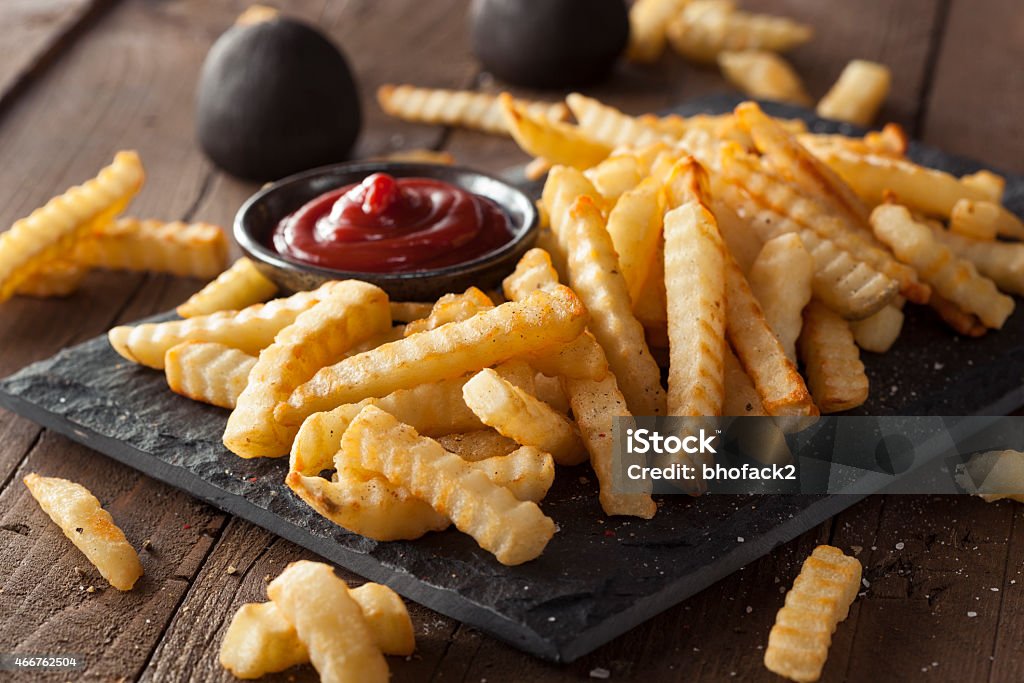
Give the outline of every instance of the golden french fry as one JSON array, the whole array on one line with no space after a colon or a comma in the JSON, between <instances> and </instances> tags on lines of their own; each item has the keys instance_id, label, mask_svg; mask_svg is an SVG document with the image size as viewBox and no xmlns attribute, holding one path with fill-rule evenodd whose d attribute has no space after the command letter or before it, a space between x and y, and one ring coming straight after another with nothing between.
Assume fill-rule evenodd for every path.
<instances>
[{"instance_id":1,"label":"golden french fry","mask_svg":"<svg viewBox=\"0 0 1024 683\"><path fill-rule=\"evenodd\" d=\"M466 432L447 434L435 438L446 450L455 454L470 462L476 462L498 457L505 457L521 447L513 440L502 435L493 429L488 428Z\"/></svg>"},{"instance_id":2,"label":"golden french fry","mask_svg":"<svg viewBox=\"0 0 1024 683\"><path fill-rule=\"evenodd\" d=\"M954 205L949 218L949 228L951 232L972 239L984 241L994 241L998 233L1000 211L998 205L991 202L962 199L957 201Z\"/></svg>"},{"instance_id":3,"label":"golden french fry","mask_svg":"<svg viewBox=\"0 0 1024 683\"><path fill-rule=\"evenodd\" d=\"M122 218L95 228L86 237L79 240L74 251L74 259L81 264L104 269L168 273L183 277L212 278L225 269L227 254L227 239L221 227L207 223L166 222L155 220L140 220L136 218Z\"/></svg>"},{"instance_id":4,"label":"golden french fry","mask_svg":"<svg viewBox=\"0 0 1024 683\"><path fill-rule=\"evenodd\" d=\"M571 93L565 99L577 121L579 130L589 138L611 148L626 145L636 148L659 142L673 142L676 136L666 133L657 126L627 115L620 111L593 98L589 98L577 93Z\"/></svg>"},{"instance_id":5,"label":"golden french fry","mask_svg":"<svg viewBox=\"0 0 1024 683\"><path fill-rule=\"evenodd\" d=\"M985 335L988 329L976 315L965 311L960 306L934 292L928 304L951 328L959 334L972 337L980 337Z\"/></svg>"},{"instance_id":6,"label":"golden french fry","mask_svg":"<svg viewBox=\"0 0 1024 683\"><path fill-rule=\"evenodd\" d=\"M753 381L767 413L774 416L813 416L819 414L805 384L792 361L787 358L784 350L765 320L763 313L746 280L731 257L726 255L726 291L727 335L732 346L745 371Z\"/></svg>"},{"instance_id":7,"label":"golden french fry","mask_svg":"<svg viewBox=\"0 0 1024 683\"><path fill-rule=\"evenodd\" d=\"M89 272L89 268L74 261L61 258L56 260L49 261L31 274L16 287L15 295L39 298L48 298L69 296L76 291Z\"/></svg>"},{"instance_id":8,"label":"golden french fry","mask_svg":"<svg viewBox=\"0 0 1024 683\"><path fill-rule=\"evenodd\" d=\"M997 241L978 241L949 232L939 228L933 228L933 236L950 248L957 256L973 263L980 273L993 280L1000 289L1011 294L1024 295L1024 244Z\"/></svg>"},{"instance_id":9,"label":"golden french fry","mask_svg":"<svg viewBox=\"0 0 1024 683\"><path fill-rule=\"evenodd\" d=\"M498 96L480 92L422 88L406 85L382 85L377 92L378 102L384 112L391 116L412 122L462 127L500 135L509 135ZM564 121L569 113L563 103L551 103L516 100L517 104L525 108L531 115L553 121Z\"/></svg>"},{"instance_id":10,"label":"golden french fry","mask_svg":"<svg viewBox=\"0 0 1024 683\"><path fill-rule=\"evenodd\" d=\"M459 294L450 293L443 296L436 302L430 312L426 317L409 322L405 327L404 336L409 336L416 333L435 329L450 322L463 321L482 311L492 309L494 305L491 299L476 287L470 287L466 292Z\"/></svg>"},{"instance_id":11,"label":"golden french fry","mask_svg":"<svg viewBox=\"0 0 1024 683\"><path fill-rule=\"evenodd\" d=\"M277 457L287 454L298 431L298 425L291 426L279 424L273 417L274 408L289 397L294 389L308 380L320 369L335 362L354 346L392 328L387 293L372 284L354 280L331 283L330 289L316 305L296 317L295 322L282 330L271 345L262 351L249 376L249 380L228 420L222 441L227 449L244 458Z\"/></svg>"},{"instance_id":12,"label":"golden french fry","mask_svg":"<svg viewBox=\"0 0 1024 683\"><path fill-rule=\"evenodd\" d=\"M864 60L852 60L846 66L827 94L819 101L816 111L820 117L849 122L863 126L870 125L887 97L891 83L891 72L889 68L881 64Z\"/></svg>"},{"instance_id":13,"label":"golden french fry","mask_svg":"<svg viewBox=\"0 0 1024 683\"><path fill-rule=\"evenodd\" d=\"M786 60L774 52L762 50L745 50L741 51L724 51L718 54L717 62L725 78L747 95L757 99L777 101L807 106L811 100L798 74Z\"/></svg>"},{"instance_id":14,"label":"golden french fry","mask_svg":"<svg viewBox=\"0 0 1024 683\"><path fill-rule=\"evenodd\" d=\"M602 381L562 379L563 386L569 398L573 414L590 456L590 461L599 482L599 500L605 514L633 516L649 519L655 515L657 507L649 493L621 493L614 491L616 475L613 451L613 421L616 416L630 416L625 399L618 387L614 374L609 373Z\"/></svg>"},{"instance_id":15,"label":"golden french fry","mask_svg":"<svg viewBox=\"0 0 1024 683\"><path fill-rule=\"evenodd\" d=\"M570 210L570 218L559 238L568 247L570 283L582 300L591 316L589 328L604 350L610 367L616 376L632 413L643 415L664 414L665 395L660 382L660 371L647 347L642 327L633 314L627 285L619 270L617 255L600 213L590 198L585 196L576 199Z\"/></svg>"},{"instance_id":16,"label":"golden french fry","mask_svg":"<svg viewBox=\"0 0 1024 683\"><path fill-rule=\"evenodd\" d=\"M613 156L586 170L584 174L594 185L604 199L610 202L617 202L622 195L637 186L643 178L640 163L636 157L629 155Z\"/></svg>"},{"instance_id":17,"label":"golden french fry","mask_svg":"<svg viewBox=\"0 0 1024 683\"><path fill-rule=\"evenodd\" d=\"M881 131L868 131L863 138L850 137L842 134L828 134L808 133L797 135L798 141L813 154L820 157L835 148L844 150L857 154L873 154L898 158L902 158L906 155L908 147L908 138L905 131L899 124L887 123Z\"/></svg>"},{"instance_id":18,"label":"golden french fry","mask_svg":"<svg viewBox=\"0 0 1024 683\"><path fill-rule=\"evenodd\" d=\"M744 273L748 274L763 246L762 238L752 228L749 221L739 216L730 205L715 196L712 189L710 200L710 208L716 219L724 244Z\"/></svg>"},{"instance_id":19,"label":"golden french fry","mask_svg":"<svg viewBox=\"0 0 1024 683\"><path fill-rule=\"evenodd\" d=\"M987 502L993 502L1004 499L1009 499L1024 503L1024 453L1013 450L1003 450L976 454L971 457L962 473L958 473L957 480L968 492L976 494Z\"/></svg>"},{"instance_id":20,"label":"golden french fry","mask_svg":"<svg viewBox=\"0 0 1024 683\"><path fill-rule=\"evenodd\" d=\"M396 150L383 155L369 158L368 161L402 162L441 165L453 165L457 162L455 158L450 152L421 148L416 148L412 149Z\"/></svg>"},{"instance_id":21,"label":"golden french fry","mask_svg":"<svg viewBox=\"0 0 1024 683\"><path fill-rule=\"evenodd\" d=\"M725 203L747 221L749 226L763 242L783 234L794 233L799 235L814 261L814 277L812 285L815 296L848 319L860 319L873 315L897 295L898 283L835 245L832 241L819 237L816 233L773 211L763 208L738 186L731 183L721 183L715 187Z\"/></svg>"},{"instance_id":22,"label":"golden french fry","mask_svg":"<svg viewBox=\"0 0 1024 683\"><path fill-rule=\"evenodd\" d=\"M233 410L239 398L248 383L249 374L257 361L256 357L219 343L193 341L179 344L169 349L165 355L165 372L169 388L174 392L193 400Z\"/></svg>"},{"instance_id":23,"label":"golden french fry","mask_svg":"<svg viewBox=\"0 0 1024 683\"><path fill-rule=\"evenodd\" d=\"M627 59L636 63L652 63L660 57L666 47L666 30L669 23L686 5L689 0L638 0L631 6L629 14L630 25L629 42L626 52Z\"/></svg>"},{"instance_id":24,"label":"golden french fry","mask_svg":"<svg viewBox=\"0 0 1024 683\"><path fill-rule=\"evenodd\" d=\"M507 489L491 482L485 474L457 456L447 452L436 442L418 435L414 429L397 421L393 416L372 406L366 406L345 431L342 444L347 459L370 471L379 472L394 483L407 488L415 495L428 502L440 513L450 516L455 526L473 537L481 547L493 553L498 561L506 565L516 565L538 557L556 530L554 523L532 502L519 500Z\"/></svg>"},{"instance_id":25,"label":"golden french fry","mask_svg":"<svg viewBox=\"0 0 1024 683\"><path fill-rule=\"evenodd\" d=\"M644 328L645 336L649 346L668 348L668 311L664 264L664 240L659 238L655 255L637 298L632 308L634 315Z\"/></svg>"},{"instance_id":26,"label":"golden french fry","mask_svg":"<svg viewBox=\"0 0 1024 683\"><path fill-rule=\"evenodd\" d=\"M239 310L270 299L279 290L275 284L259 272L250 259L242 257L215 279L193 295L175 310L183 319L229 310Z\"/></svg>"},{"instance_id":27,"label":"golden french fry","mask_svg":"<svg viewBox=\"0 0 1024 683\"><path fill-rule=\"evenodd\" d=\"M390 675L387 664L359 605L352 597L345 582L336 576L330 565L308 561L298 561L291 564L267 586L267 592L277 609L295 629L299 639L308 651L310 661L323 681L364 681L368 683L387 683Z\"/></svg>"},{"instance_id":28,"label":"golden french fry","mask_svg":"<svg viewBox=\"0 0 1024 683\"><path fill-rule=\"evenodd\" d=\"M988 170L983 169L974 173L965 175L959 178L960 183L968 188L973 192L978 192L984 194L987 200L1001 205L1005 191L1006 179L998 174Z\"/></svg>"},{"instance_id":29,"label":"golden french fry","mask_svg":"<svg viewBox=\"0 0 1024 683\"><path fill-rule=\"evenodd\" d=\"M547 375L539 372L535 375L534 382L534 395L547 404L556 411L567 416L571 409L568 399L558 377Z\"/></svg>"},{"instance_id":30,"label":"golden french fry","mask_svg":"<svg viewBox=\"0 0 1024 683\"><path fill-rule=\"evenodd\" d=\"M906 207L897 205L882 205L873 210L871 223L876 235L892 249L898 258L914 267L939 295L955 304L968 313L975 314L987 327L999 329L1015 308L1013 299L999 293L994 283L978 273L971 262L959 258L944 244L937 241L927 225L915 221Z\"/></svg>"},{"instance_id":31,"label":"golden french fry","mask_svg":"<svg viewBox=\"0 0 1024 683\"><path fill-rule=\"evenodd\" d=\"M310 414L369 397L384 396L396 390L458 376L558 343L565 343L578 337L586 325L588 315L582 303L570 289L561 287L553 290L535 292L522 302L510 302L481 313L466 321L450 324L381 346L322 369L310 380L297 388L287 402L279 405L274 416L283 424L299 425Z\"/></svg>"},{"instance_id":32,"label":"golden french fry","mask_svg":"<svg viewBox=\"0 0 1024 683\"><path fill-rule=\"evenodd\" d=\"M763 311L767 322L778 338L790 360L796 363L796 342L802 326L802 313L812 297L813 260L797 234L789 233L772 239L765 243L748 275L749 284Z\"/></svg>"},{"instance_id":33,"label":"golden french fry","mask_svg":"<svg viewBox=\"0 0 1024 683\"><path fill-rule=\"evenodd\" d=\"M684 7L682 11L667 27L668 41L676 52L685 58L702 63L713 63L718 54L725 51L756 49L778 52L785 52L810 40L813 34L811 27L784 17L749 13L737 10L732 0L696 0Z\"/></svg>"},{"instance_id":34,"label":"golden french fry","mask_svg":"<svg viewBox=\"0 0 1024 683\"><path fill-rule=\"evenodd\" d=\"M948 220L958 200L992 201L991 190L979 188L977 183L966 183L948 173L918 165L908 160L870 154L862 155L839 149L819 150L821 159L866 201L875 204L883 202L887 193L895 194L900 202L920 213ZM1005 208L997 205L999 215L997 228L999 235L1019 239L1024 238L1024 222Z\"/></svg>"},{"instance_id":35,"label":"golden french fry","mask_svg":"<svg viewBox=\"0 0 1024 683\"><path fill-rule=\"evenodd\" d=\"M706 184L706 171L691 158L688 166L680 169L691 185L684 203L666 213L664 224L665 245L664 262L670 357L668 384L667 414L675 416L716 416L722 414L724 398L724 365L726 316L724 246L715 218L705 204L701 183Z\"/></svg>"},{"instance_id":36,"label":"golden french fry","mask_svg":"<svg viewBox=\"0 0 1024 683\"><path fill-rule=\"evenodd\" d=\"M871 316L862 320L852 321L850 326L857 344L862 350L878 353L884 353L888 351L898 338L903 326L904 318L903 312L898 306L890 304Z\"/></svg>"},{"instance_id":37,"label":"golden french fry","mask_svg":"<svg viewBox=\"0 0 1024 683\"><path fill-rule=\"evenodd\" d=\"M483 423L521 444L534 447L551 455L559 465L578 465L586 459L586 452L575 427L563 416L559 414L540 400L506 381L495 370L485 369L475 375L463 388L463 396L466 403Z\"/></svg>"},{"instance_id":38,"label":"golden french fry","mask_svg":"<svg viewBox=\"0 0 1024 683\"><path fill-rule=\"evenodd\" d=\"M545 249L533 248L526 252L519 260L513 273L503 280L503 294L511 301L523 300L533 292L559 284L558 274L553 267L550 255Z\"/></svg>"},{"instance_id":39,"label":"golden french fry","mask_svg":"<svg viewBox=\"0 0 1024 683\"><path fill-rule=\"evenodd\" d=\"M765 666L772 672L801 683L812 683L818 680L828 655L832 634L839 622L845 619L860 586L862 569L859 561L830 546L818 546L805 561L792 589L787 593L785 606L779 610L770 634L764 657Z\"/></svg>"},{"instance_id":40,"label":"golden french fry","mask_svg":"<svg viewBox=\"0 0 1024 683\"><path fill-rule=\"evenodd\" d=\"M191 341L217 342L235 348L254 356L272 343L277 333L294 322L299 314L315 306L333 287L326 285L312 292L301 292L286 298L274 300L264 304L255 304L239 311L223 311L179 321L115 327L107 333L111 345L124 359L156 369L163 369L166 351L182 342Z\"/></svg>"},{"instance_id":41,"label":"golden french fry","mask_svg":"<svg viewBox=\"0 0 1024 683\"><path fill-rule=\"evenodd\" d=\"M10 298L21 284L47 262L66 255L95 229L109 222L122 211L144 182L144 172L138 154L132 150L117 153L112 164L102 169L96 177L79 186L72 187L63 194L54 198L28 216L15 222L10 229L0 235L0 303Z\"/></svg>"},{"instance_id":42,"label":"golden french fry","mask_svg":"<svg viewBox=\"0 0 1024 683\"><path fill-rule=\"evenodd\" d=\"M854 336L847 321L818 302L811 302L804 311L804 323L799 342L800 353L808 386L821 413L826 414L848 410L863 404L868 396L869 384Z\"/></svg>"},{"instance_id":43,"label":"golden french fry","mask_svg":"<svg viewBox=\"0 0 1024 683\"><path fill-rule=\"evenodd\" d=\"M651 264L656 257L663 218L665 200L661 182L657 178L648 177L635 188L624 193L618 200L608 216L607 229L619 258L620 271L625 280L631 301L637 302Z\"/></svg>"},{"instance_id":44,"label":"golden french fry","mask_svg":"<svg viewBox=\"0 0 1024 683\"><path fill-rule=\"evenodd\" d=\"M549 173L543 189L542 202L549 216L550 229L542 231L538 237L537 246L547 251L554 267L563 281L567 279L568 273L566 244L564 240L565 226L569 219L569 209L577 197L583 195L595 197L600 195L590 181L578 170L569 166L553 166Z\"/></svg>"},{"instance_id":45,"label":"golden french fry","mask_svg":"<svg viewBox=\"0 0 1024 683\"><path fill-rule=\"evenodd\" d=\"M84 486L64 479L52 477L43 477L30 472L23 480L30 493L50 519L59 526L65 535L87 558L113 587L121 591L129 591L143 574L143 569L137 553L127 540L123 532L114 522L110 514L102 508L98 500Z\"/></svg>"},{"instance_id":46,"label":"golden french fry","mask_svg":"<svg viewBox=\"0 0 1024 683\"><path fill-rule=\"evenodd\" d=\"M531 113L505 92L499 98L505 118L506 124L514 140L524 151L533 156L545 158L554 164L562 164L584 169L594 166L610 155L612 146L593 139L581 129L566 123L544 119Z\"/></svg>"},{"instance_id":47,"label":"golden french fry","mask_svg":"<svg viewBox=\"0 0 1024 683\"><path fill-rule=\"evenodd\" d=\"M751 379L743 369L739 361L730 347L726 346L724 361L724 399L722 414L726 416L767 416L763 404Z\"/></svg>"},{"instance_id":48,"label":"golden french fry","mask_svg":"<svg viewBox=\"0 0 1024 683\"><path fill-rule=\"evenodd\" d=\"M431 312L433 307L433 303L407 302L391 302L390 307L392 320L404 323L407 323L427 317Z\"/></svg>"}]
</instances>

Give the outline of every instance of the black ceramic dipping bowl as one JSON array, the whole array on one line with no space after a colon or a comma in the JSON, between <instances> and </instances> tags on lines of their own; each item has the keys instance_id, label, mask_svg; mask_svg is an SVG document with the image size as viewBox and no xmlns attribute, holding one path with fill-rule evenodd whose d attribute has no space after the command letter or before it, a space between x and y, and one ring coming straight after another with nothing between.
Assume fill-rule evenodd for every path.
<instances>
[{"instance_id":1,"label":"black ceramic dipping bowl","mask_svg":"<svg viewBox=\"0 0 1024 683\"><path fill-rule=\"evenodd\" d=\"M380 286L394 301L433 301L445 293L462 291L471 286L486 288L498 286L502 278L511 273L519 259L535 242L538 223L538 213L532 201L521 191L500 179L466 168L438 165L391 162L349 162L322 167L290 176L264 187L243 204L236 215L233 230L236 241L261 272L287 292L315 289L327 280L359 279ZM510 217L513 233L513 240L493 251L467 262L435 269L403 273L349 272L320 267L288 259L268 247L270 235L280 220L323 193L361 181L375 172L384 172L396 177L423 177L447 182L489 199L496 203Z\"/></svg>"}]
</instances>

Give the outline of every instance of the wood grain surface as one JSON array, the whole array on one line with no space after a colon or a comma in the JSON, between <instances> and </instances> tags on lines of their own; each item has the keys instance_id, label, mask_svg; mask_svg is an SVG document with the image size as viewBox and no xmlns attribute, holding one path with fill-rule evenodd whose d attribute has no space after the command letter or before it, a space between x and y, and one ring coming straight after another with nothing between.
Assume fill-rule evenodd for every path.
<instances>
[{"instance_id":1,"label":"wood grain surface","mask_svg":"<svg viewBox=\"0 0 1024 683\"><path fill-rule=\"evenodd\" d=\"M579 681L608 672L613 681L777 680L760 664L767 633L783 595L811 547L826 540L857 554L865 566L866 586L834 640L823 680L1024 681L1024 522L1018 505L936 496L872 497L574 664L557 666L535 660L451 620L411 604L419 648L412 658L390 658L394 681ZM75 653L87 657L83 680L231 681L217 663L218 642L235 607L265 598L266 579L308 553L247 523L233 519L11 414L0 413L0 652ZM211 169L194 144L192 109L196 74L209 45L248 3L235 0L5 0L0 3L0 159L0 225L5 226L73 183L91 176L121 148L139 148L150 176L132 211L149 218L195 217L228 225L239 204L255 188ZM792 16L815 25L816 39L790 56L812 94L821 95L850 58L876 59L894 69L894 91L883 113L931 144L1023 173L1024 17L1017 0L858 0L745 0L743 6ZM364 156L406 146L448 149L462 162L496 172L527 159L509 140L386 119L372 97L378 84L390 82L497 90L503 86L480 72L469 52L465 16L468 0L293 0L286 11L317 23L343 45L360 81L366 127L357 152ZM0 306L0 376L125 321L172 307L200 285L197 281L121 274L94 274L80 292L65 300L15 300ZM70 477L92 488L137 547L148 538L152 547L141 554L147 575L136 590L126 595L110 589L30 499L19 479L29 471ZM727 88L717 74L668 56L649 69L620 65L610 82L588 91L634 114ZM316 680L308 665L266 680ZM534 97L559 98L562 93L530 93Z\"/></svg>"}]
</instances>

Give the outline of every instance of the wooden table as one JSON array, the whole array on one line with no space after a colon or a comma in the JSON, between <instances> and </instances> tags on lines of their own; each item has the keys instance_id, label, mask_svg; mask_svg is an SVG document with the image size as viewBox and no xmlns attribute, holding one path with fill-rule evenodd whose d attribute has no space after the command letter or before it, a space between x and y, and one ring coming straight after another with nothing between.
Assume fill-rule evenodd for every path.
<instances>
[{"instance_id":1,"label":"wooden table","mask_svg":"<svg viewBox=\"0 0 1024 683\"><path fill-rule=\"evenodd\" d=\"M760 662L770 623L803 558L816 543L829 542L858 554L865 567L866 589L835 636L824 680L1020 681L1024 672L1024 507L961 497L874 496L574 664L557 666L538 661L439 614L411 605L420 647L414 657L390 662L395 681L552 681L588 679L608 670L612 680L680 681L771 680ZM228 680L215 654L228 619L240 603L264 599L264 583L287 563L311 554L4 411L0 416L0 652L83 654L88 663L81 679ZM252 188L213 169L196 148L192 114L196 74L208 47L247 3L235 0L2 0L0 15L0 225L9 225L57 192L94 174L119 148L138 148L150 177L131 211L145 217L200 219L226 224ZM746 6L790 15L815 25L816 40L792 55L813 94L822 94L849 58L881 60L894 70L894 90L884 114L926 142L1024 173L1024 14L1017 0L744 0ZM316 22L345 47L362 85L366 123L358 153L367 155L405 146L448 149L463 163L495 171L526 160L509 141L467 132L398 123L381 115L372 95L381 82L495 89L470 55L464 17L467 0L290 0L288 11ZM159 276L95 273L80 292L63 301L14 300L0 307L0 376L121 323L173 307L201 283ZM20 480L29 471L73 478L95 491L134 542L152 540L143 558L147 576L129 595L111 590L32 502ZM668 57L650 70L621 67L610 82L592 92L634 114L725 88L719 76ZM272 680L315 680L313 669L304 666Z\"/></svg>"}]
</instances>

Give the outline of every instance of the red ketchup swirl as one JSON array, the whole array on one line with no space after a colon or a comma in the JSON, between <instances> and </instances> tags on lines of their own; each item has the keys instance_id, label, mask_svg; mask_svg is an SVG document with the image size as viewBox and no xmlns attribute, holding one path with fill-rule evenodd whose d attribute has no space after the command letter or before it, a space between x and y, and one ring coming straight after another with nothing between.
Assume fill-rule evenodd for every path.
<instances>
[{"instance_id":1,"label":"red ketchup swirl","mask_svg":"<svg viewBox=\"0 0 1024 683\"><path fill-rule=\"evenodd\" d=\"M289 259L331 269L359 272L406 272L431 269L462 263L486 254L511 241L513 235L509 217L492 201L451 184L427 178L395 178L381 172L368 177L360 184L347 186L321 195L282 220L274 229L271 240L273 249Z\"/></svg>"}]
</instances>

